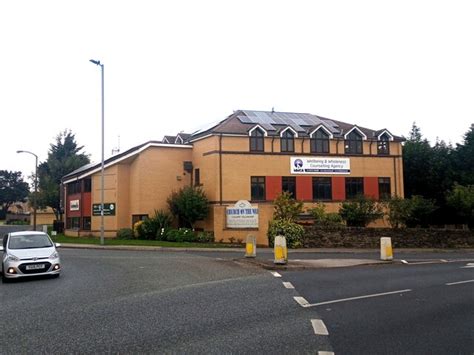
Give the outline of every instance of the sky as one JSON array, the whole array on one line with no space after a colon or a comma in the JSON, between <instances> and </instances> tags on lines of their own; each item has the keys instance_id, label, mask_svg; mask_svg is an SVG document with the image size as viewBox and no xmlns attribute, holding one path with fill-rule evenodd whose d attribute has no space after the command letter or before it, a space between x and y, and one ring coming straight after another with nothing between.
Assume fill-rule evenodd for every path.
<instances>
[{"instance_id":1,"label":"sky","mask_svg":"<svg viewBox=\"0 0 474 355\"><path fill-rule=\"evenodd\" d=\"M61 131L71 130L93 162L99 162L101 149L101 84L100 67L90 63L88 59L100 60L105 66L105 154L108 158L116 147L122 151L147 141L182 132L189 133L211 122L222 120L239 109L310 113L374 129L388 128L393 134L407 136L414 121L419 126L424 137L434 143L438 138L455 144L460 142L474 120L474 1L341 1L257 0L183 1L106 0L56 1L0 0L0 146L0 170L21 171L26 179L34 171L34 157L26 154L17 154L16 150L28 150L38 155L40 162L45 161L51 144Z\"/></svg>"}]
</instances>

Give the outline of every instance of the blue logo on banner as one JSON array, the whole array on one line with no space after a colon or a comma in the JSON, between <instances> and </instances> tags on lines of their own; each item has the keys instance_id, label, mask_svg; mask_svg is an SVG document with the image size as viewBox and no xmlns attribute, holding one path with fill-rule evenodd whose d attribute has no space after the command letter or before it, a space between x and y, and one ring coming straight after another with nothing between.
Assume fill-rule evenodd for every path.
<instances>
[{"instance_id":1,"label":"blue logo on banner","mask_svg":"<svg viewBox=\"0 0 474 355\"><path fill-rule=\"evenodd\" d=\"M303 161L300 159L296 159L294 162L294 166L299 169L301 169L303 166Z\"/></svg>"}]
</instances>

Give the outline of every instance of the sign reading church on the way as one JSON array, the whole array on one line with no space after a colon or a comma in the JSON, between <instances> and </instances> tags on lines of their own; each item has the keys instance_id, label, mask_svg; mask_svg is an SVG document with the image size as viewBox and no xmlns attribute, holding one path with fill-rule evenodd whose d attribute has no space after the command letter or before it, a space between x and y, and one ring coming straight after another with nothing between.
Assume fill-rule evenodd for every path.
<instances>
[{"instance_id":1,"label":"sign reading church on the way","mask_svg":"<svg viewBox=\"0 0 474 355\"><path fill-rule=\"evenodd\" d=\"M291 157L290 162L291 166L290 167L291 174L350 174L350 158L319 157Z\"/></svg>"},{"instance_id":2,"label":"sign reading church on the way","mask_svg":"<svg viewBox=\"0 0 474 355\"><path fill-rule=\"evenodd\" d=\"M226 224L227 228L258 228L258 206L252 206L249 201L243 200L239 200L234 206L230 206L226 208Z\"/></svg>"}]
</instances>

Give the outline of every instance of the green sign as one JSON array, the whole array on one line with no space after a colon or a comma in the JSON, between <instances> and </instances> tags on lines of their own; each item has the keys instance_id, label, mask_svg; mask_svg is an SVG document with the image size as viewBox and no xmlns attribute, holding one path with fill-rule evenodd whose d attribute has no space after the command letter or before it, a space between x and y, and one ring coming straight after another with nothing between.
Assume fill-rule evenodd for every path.
<instances>
[{"instance_id":1,"label":"green sign","mask_svg":"<svg viewBox=\"0 0 474 355\"><path fill-rule=\"evenodd\" d=\"M116 204L114 203L104 203L104 216L115 216L116 210ZM93 216L100 216L101 214L101 204L93 204Z\"/></svg>"}]
</instances>

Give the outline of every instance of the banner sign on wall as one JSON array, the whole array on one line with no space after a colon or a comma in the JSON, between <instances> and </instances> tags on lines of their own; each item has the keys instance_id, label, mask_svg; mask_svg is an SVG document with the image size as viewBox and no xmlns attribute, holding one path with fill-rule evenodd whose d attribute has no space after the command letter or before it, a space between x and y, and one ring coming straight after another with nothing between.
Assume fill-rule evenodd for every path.
<instances>
[{"instance_id":1,"label":"banner sign on wall","mask_svg":"<svg viewBox=\"0 0 474 355\"><path fill-rule=\"evenodd\" d=\"M79 200L71 200L70 203L70 211L79 211L80 209L80 204Z\"/></svg>"},{"instance_id":2,"label":"banner sign on wall","mask_svg":"<svg viewBox=\"0 0 474 355\"><path fill-rule=\"evenodd\" d=\"M319 157L291 157L290 162L291 166L290 167L291 174L350 174L350 158Z\"/></svg>"},{"instance_id":3,"label":"banner sign on wall","mask_svg":"<svg viewBox=\"0 0 474 355\"><path fill-rule=\"evenodd\" d=\"M113 216L117 213L115 213L116 209L115 203L104 203L104 216ZM93 216L100 216L101 214L101 204L93 204Z\"/></svg>"},{"instance_id":4,"label":"banner sign on wall","mask_svg":"<svg viewBox=\"0 0 474 355\"><path fill-rule=\"evenodd\" d=\"M226 207L226 228L258 228L259 224L258 215L258 206L252 206L249 201L244 200L240 200L233 206Z\"/></svg>"}]
</instances>

